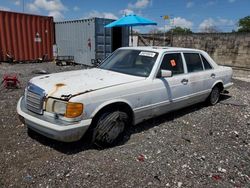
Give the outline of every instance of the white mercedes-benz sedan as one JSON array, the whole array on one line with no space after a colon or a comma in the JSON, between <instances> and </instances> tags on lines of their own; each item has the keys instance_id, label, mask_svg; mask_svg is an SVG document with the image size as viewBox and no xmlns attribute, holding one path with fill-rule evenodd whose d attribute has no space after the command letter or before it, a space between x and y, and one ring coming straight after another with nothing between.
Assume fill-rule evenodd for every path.
<instances>
[{"instance_id":1,"label":"white mercedes-benz sedan","mask_svg":"<svg viewBox=\"0 0 250 188\"><path fill-rule=\"evenodd\" d=\"M98 67L89 69L50 74L36 77L30 80L25 90L25 95L21 97L17 105L17 111L20 116L22 121L27 125L29 131L34 131L53 139L66 142L76 141L82 138L85 133L91 136L91 141L97 145L108 146L113 144L122 137L125 129L131 125L136 124L153 117L197 103L204 101L214 105L219 101L220 93L232 86L232 68L217 65L207 53L201 50L184 48L162 47L125 47L117 50L110 56L103 61Z\"/></svg>"}]
</instances>

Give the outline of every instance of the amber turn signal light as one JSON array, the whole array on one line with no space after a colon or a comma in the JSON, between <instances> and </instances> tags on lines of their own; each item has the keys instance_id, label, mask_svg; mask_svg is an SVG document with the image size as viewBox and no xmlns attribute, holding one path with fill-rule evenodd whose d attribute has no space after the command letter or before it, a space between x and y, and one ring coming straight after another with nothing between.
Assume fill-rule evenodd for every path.
<instances>
[{"instance_id":1,"label":"amber turn signal light","mask_svg":"<svg viewBox=\"0 0 250 188\"><path fill-rule=\"evenodd\" d=\"M68 101L65 115L65 117L70 118L75 118L81 115L83 111L84 107L85 106L81 103L77 103L69 102Z\"/></svg>"}]
</instances>

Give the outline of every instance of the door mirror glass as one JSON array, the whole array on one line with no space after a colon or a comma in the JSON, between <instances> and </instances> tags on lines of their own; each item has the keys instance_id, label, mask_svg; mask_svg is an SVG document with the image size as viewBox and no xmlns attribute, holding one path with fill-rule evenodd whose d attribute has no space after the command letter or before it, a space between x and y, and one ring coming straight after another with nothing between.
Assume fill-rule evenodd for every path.
<instances>
[{"instance_id":1,"label":"door mirror glass","mask_svg":"<svg viewBox=\"0 0 250 188\"><path fill-rule=\"evenodd\" d=\"M167 77L171 77L172 75L172 71L166 70L161 69L160 74L162 75L160 76L164 78Z\"/></svg>"}]
</instances>

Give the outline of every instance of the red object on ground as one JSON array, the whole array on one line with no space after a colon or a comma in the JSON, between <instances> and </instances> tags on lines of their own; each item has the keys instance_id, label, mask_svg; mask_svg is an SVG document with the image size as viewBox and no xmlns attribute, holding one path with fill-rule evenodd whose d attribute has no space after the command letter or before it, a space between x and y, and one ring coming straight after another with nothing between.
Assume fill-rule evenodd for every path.
<instances>
[{"instance_id":1,"label":"red object on ground","mask_svg":"<svg viewBox=\"0 0 250 188\"><path fill-rule=\"evenodd\" d=\"M17 61L29 61L36 60L42 57L47 54L48 61L53 59L54 30L53 17L33 15L29 14L20 13L4 11L0 11L0 61L8 61L7 54L11 55Z\"/></svg>"},{"instance_id":2,"label":"red object on ground","mask_svg":"<svg viewBox=\"0 0 250 188\"><path fill-rule=\"evenodd\" d=\"M137 157L138 161L144 162L145 158L146 157L142 154L141 154Z\"/></svg>"},{"instance_id":3,"label":"red object on ground","mask_svg":"<svg viewBox=\"0 0 250 188\"><path fill-rule=\"evenodd\" d=\"M2 84L4 84L4 87L7 89L14 88L18 88L20 86L20 82L17 77L17 75L4 75L3 77Z\"/></svg>"},{"instance_id":4,"label":"red object on ground","mask_svg":"<svg viewBox=\"0 0 250 188\"><path fill-rule=\"evenodd\" d=\"M222 179L223 178L219 175L214 175L211 177L215 180L217 180L217 181Z\"/></svg>"}]
</instances>

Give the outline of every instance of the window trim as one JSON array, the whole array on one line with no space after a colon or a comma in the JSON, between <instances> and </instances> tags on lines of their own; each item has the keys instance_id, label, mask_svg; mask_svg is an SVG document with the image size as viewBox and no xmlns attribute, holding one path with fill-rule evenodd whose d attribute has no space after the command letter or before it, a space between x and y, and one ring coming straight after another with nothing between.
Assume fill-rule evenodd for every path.
<instances>
[{"instance_id":1,"label":"window trim","mask_svg":"<svg viewBox=\"0 0 250 188\"><path fill-rule=\"evenodd\" d=\"M163 53L159 62L158 67L156 73L154 77L157 78L157 74L159 71L163 60L165 55L172 54L177 54L177 53L181 55L183 67L183 73L179 74L173 75L170 77L174 77L186 74L187 72L187 68L185 63L184 60L183 52L181 51L172 51L170 52L165 52Z\"/></svg>"},{"instance_id":2,"label":"window trim","mask_svg":"<svg viewBox=\"0 0 250 188\"><path fill-rule=\"evenodd\" d=\"M201 58L204 69L204 71L207 71L215 69L214 68L209 61L205 58L203 54L199 53L200 54L200 58ZM211 69L205 69L204 63L202 57L206 60L211 67Z\"/></svg>"}]
</instances>

